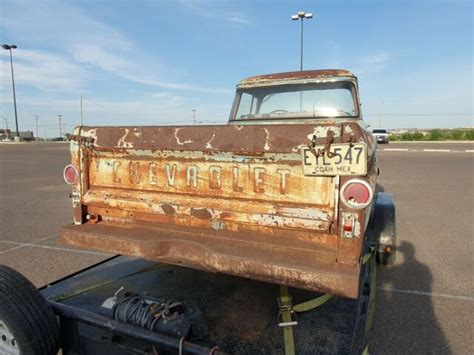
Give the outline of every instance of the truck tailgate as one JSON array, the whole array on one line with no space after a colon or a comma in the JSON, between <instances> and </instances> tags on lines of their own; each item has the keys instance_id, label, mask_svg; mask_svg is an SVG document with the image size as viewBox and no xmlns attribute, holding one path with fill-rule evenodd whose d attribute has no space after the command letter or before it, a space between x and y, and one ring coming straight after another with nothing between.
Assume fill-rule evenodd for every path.
<instances>
[{"instance_id":1,"label":"truck tailgate","mask_svg":"<svg viewBox=\"0 0 474 355\"><path fill-rule=\"evenodd\" d=\"M339 177L335 176L308 176L303 174L301 148L311 141L325 145L328 129L338 143L346 142L346 133L357 132L357 123L345 125L259 125L237 126L147 127L80 127L75 132L78 142L71 142L72 163L79 169L81 179L74 187L80 202L75 205L75 225L62 229L61 239L67 243L196 267L309 289L356 297L358 286L358 265L341 265L336 262L338 239L336 232Z\"/></svg>"}]
</instances>

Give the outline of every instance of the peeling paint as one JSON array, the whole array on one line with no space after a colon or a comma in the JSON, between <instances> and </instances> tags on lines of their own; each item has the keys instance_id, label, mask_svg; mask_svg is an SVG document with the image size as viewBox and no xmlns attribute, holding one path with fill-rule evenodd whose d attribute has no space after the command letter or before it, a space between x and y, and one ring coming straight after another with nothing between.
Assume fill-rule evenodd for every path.
<instances>
[{"instance_id":1,"label":"peeling paint","mask_svg":"<svg viewBox=\"0 0 474 355\"><path fill-rule=\"evenodd\" d=\"M206 144L206 148L210 148L211 149L213 148L211 144L211 143L215 138L216 134L214 132L211 138Z\"/></svg>"},{"instance_id":2,"label":"peeling paint","mask_svg":"<svg viewBox=\"0 0 474 355\"><path fill-rule=\"evenodd\" d=\"M123 136L119 139L117 145L119 146L117 147L128 148L133 148L133 144L130 142L126 142L125 140L127 137L129 133L129 129L127 128L125 128L125 132Z\"/></svg>"},{"instance_id":3,"label":"peeling paint","mask_svg":"<svg viewBox=\"0 0 474 355\"><path fill-rule=\"evenodd\" d=\"M361 228L360 221L357 219L355 219L354 224L354 236L358 238L359 237L361 236Z\"/></svg>"},{"instance_id":4,"label":"peeling paint","mask_svg":"<svg viewBox=\"0 0 474 355\"><path fill-rule=\"evenodd\" d=\"M268 130L269 129L264 128L264 131L266 135L264 149L266 151L270 150L269 140L270 138L270 134Z\"/></svg>"},{"instance_id":5,"label":"peeling paint","mask_svg":"<svg viewBox=\"0 0 474 355\"><path fill-rule=\"evenodd\" d=\"M95 142L97 139L97 130L96 128L94 129L90 129L82 130L81 132L81 136L84 137L89 138L93 138Z\"/></svg>"},{"instance_id":6,"label":"peeling paint","mask_svg":"<svg viewBox=\"0 0 474 355\"><path fill-rule=\"evenodd\" d=\"M193 143L193 140L187 140L183 142L181 142L179 136L178 138L178 133L180 129L178 127L176 130L175 128L174 135L175 139L176 137L176 141L179 145L183 146L182 145Z\"/></svg>"},{"instance_id":7,"label":"peeling paint","mask_svg":"<svg viewBox=\"0 0 474 355\"><path fill-rule=\"evenodd\" d=\"M311 141L315 135L316 137L317 138L326 138L329 130L333 132L333 136L336 137L340 137L340 130L338 127L332 126L318 126L316 127L315 127L313 132L307 135L308 140Z\"/></svg>"}]
</instances>

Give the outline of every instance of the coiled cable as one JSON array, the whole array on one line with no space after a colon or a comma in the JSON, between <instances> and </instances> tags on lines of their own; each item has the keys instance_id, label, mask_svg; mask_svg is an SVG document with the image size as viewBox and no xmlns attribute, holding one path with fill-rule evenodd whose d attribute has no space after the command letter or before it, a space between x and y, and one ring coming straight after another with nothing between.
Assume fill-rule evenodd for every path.
<instances>
[{"instance_id":1,"label":"coiled cable","mask_svg":"<svg viewBox=\"0 0 474 355\"><path fill-rule=\"evenodd\" d=\"M153 330L160 318L172 320L177 318L181 314L183 313L183 305L181 302L174 300L159 302L150 301L138 296L132 296L124 299L117 304L114 311L114 319L118 321L135 325L146 329Z\"/></svg>"}]
</instances>

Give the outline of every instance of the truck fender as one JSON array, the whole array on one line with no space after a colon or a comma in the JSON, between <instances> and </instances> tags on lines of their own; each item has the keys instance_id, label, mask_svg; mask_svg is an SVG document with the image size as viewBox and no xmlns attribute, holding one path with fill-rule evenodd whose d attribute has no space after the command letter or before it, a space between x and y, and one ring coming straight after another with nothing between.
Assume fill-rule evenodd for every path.
<instances>
[{"instance_id":1,"label":"truck fender","mask_svg":"<svg viewBox=\"0 0 474 355\"><path fill-rule=\"evenodd\" d=\"M376 256L378 264L387 265L393 265L396 257L396 211L393 193L379 192L375 195L375 200L369 223L370 240L376 247Z\"/></svg>"}]
</instances>

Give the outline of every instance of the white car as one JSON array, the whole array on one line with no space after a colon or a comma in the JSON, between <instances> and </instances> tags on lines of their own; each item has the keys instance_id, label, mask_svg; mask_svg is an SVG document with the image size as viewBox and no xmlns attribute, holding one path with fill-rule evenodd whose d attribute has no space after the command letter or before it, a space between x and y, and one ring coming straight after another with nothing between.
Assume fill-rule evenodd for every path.
<instances>
[{"instance_id":1,"label":"white car","mask_svg":"<svg viewBox=\"0 0 474 355\"><path fill-rule=\"evenodd\" d=\"M388 134L386 129L374 129L372 132L372 134L375 138L378 144L379 143L389 143L389 134Z\"/></svg>"}]
</instances>

